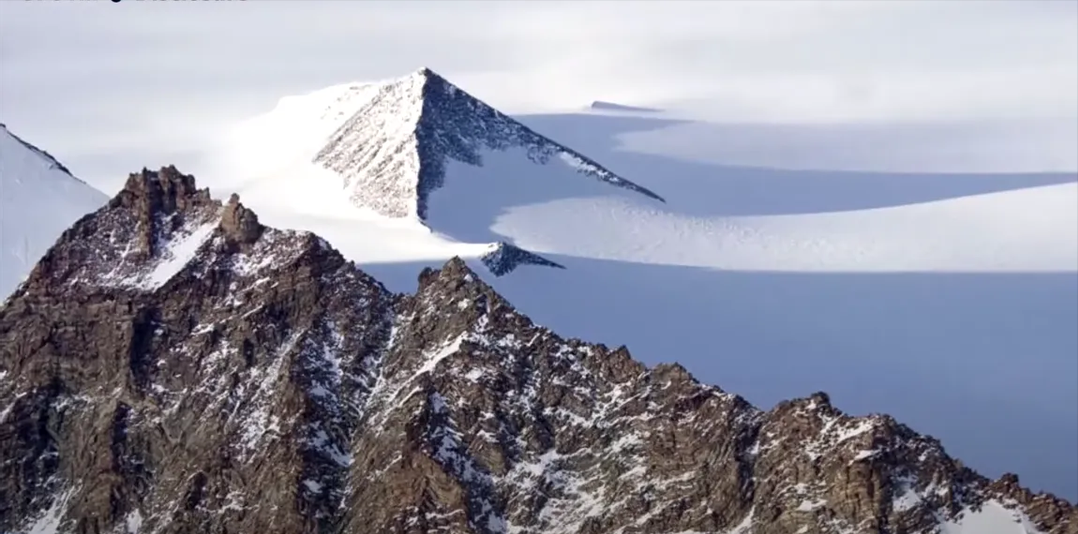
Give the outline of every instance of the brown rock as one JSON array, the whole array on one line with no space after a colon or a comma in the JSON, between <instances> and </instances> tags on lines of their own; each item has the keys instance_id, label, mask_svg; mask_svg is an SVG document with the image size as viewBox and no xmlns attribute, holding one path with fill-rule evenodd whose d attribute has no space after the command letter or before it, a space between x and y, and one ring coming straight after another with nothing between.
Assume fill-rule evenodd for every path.
<instances>
[{"instance_id":1,"label":"brown rock","mask_svg":"<svg viewBox=\"0 0 1078 534\"><path fill-rule=\"evenodd\" d=\"M266 228L234 196L223 206L195 187L194 179L170 168L136 174L110 204L68 229L0 314L0 532L26 532L35 522L55 519L61 532L94 533L456 533L613 534L694 532L759 534L930 533L944 521L1000 506L1014 510L1048 534L1076 534L1078 513L1070 502L1021 488L1015 475L991 482L946 455L940 443L881 415L853 418L834 407L824 392L785 402L766 412L696 379L678 364L643 367L624 346L614 349L560 336L534 324L485 284L458 258L421 274L415 295L393 295L314 235Z\"/></svg>"}]
</instances>

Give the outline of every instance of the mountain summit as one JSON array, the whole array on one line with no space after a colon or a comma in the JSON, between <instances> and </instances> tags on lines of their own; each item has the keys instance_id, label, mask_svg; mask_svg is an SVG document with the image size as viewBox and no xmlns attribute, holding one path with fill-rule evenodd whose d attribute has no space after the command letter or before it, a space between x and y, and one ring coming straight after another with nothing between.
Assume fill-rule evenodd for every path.
<instances>
[{"instance_id":1,"label":"mountain summit","mask_svg":"<svg viewBox=\"0 0 1078 534\"><path fill-rule=\"evenodd\" d=\"M211 188L238 192L247 203L275 226L310 230L326 236L346 250L364 249L364 258L374 261L423 261L458 256L484 259L491 272L499 277L524 264L551 267L560 265L520 246L512 237L495 228L501 218L517 209L568 199L592 199L616 196L633 203L663 202L657 194L612 172L586 156L544 136L477 99L429 69L421 69L405 77L382 82L344 84L281 99L273 110L236 125L229 142L223 143Z\"/></svg>"},{"instance_id":2,"label":"mountain summit","mask_svg":"<svg viewBox=\"0 0 1078 534\"><path fill-rule=\"evenodd\" d=\"M332 135L329 141L316 155L315 162L340 174L355 203L389 217L414 217L426 221L431 208L429 201L431 193L445 184L448 162L454 161L474 166L483 166L485 152L520 148L533 163L546 164L554 157L587 177L636 192L656 200L663 200L658 195L615 174L585 156L539 134L467 93L431 70L423 68L404 78L377 86L371 98L352 113ZM468 209L455 205L452 209Z\"/></svg>"},{"instance_id":3,"label":"mountain summit","mask_svg":"<svg viewBox=\"0 0 1078 534\"><path fill-rule=\"evenodd\" d=\"M0 124L0 299L6 297L18 284L62 232L79 218L103 205L108 200L107 196L72 175L70 171L51 155L9 131L5 124Z\"/></svg>"},{"instance_id":4,"label":"mountain summit","mask_svg":"<svg viewBox=\"0 0 1078 534\"><path fill-rule=\"evenodd\" d=\"M1070 502L1025 490L1011 474L990 482L947 455L940 443L882 415L854 417L839 411L822 392L760 411L741 398L699 382L678 364L647 368L625 350L566 338L535 324L485 283L459 258L420 273L414 295L393 294L313 233L273 230L234 196L222 204L175 167L132 174L116 198L66 231L0 311L0 533L510 534L920 534L1075 533L1078 513Z\"/></svg>"}]
</instances>

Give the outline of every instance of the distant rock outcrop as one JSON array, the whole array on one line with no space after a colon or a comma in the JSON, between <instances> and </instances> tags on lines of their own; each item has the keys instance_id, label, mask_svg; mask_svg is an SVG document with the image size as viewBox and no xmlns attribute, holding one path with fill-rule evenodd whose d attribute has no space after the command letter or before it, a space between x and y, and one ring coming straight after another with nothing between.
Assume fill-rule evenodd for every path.
<instances>
[{"instance_id":1,"label":"distant rock outcrop","mask_svg":"<svg viewBox=\"0 0 1078 534\"><path fill-rule=\"evenodd\" d=\"M536 265L564 269L564 266L510 244L500 242L492 245L491 250L479 258L494 276L501 276L512 271L521 265Z\"/></svg>"},{"instance_id":2,"label":"distant rock outcrop","mask_svg":"<svg viewBox=\"0 0 1078 534\"><path fill-rule=\"evenodd\" d=\"M597 100L590 104L589 109L600 111L616 111L625 112L648 113L661 113L663 110L655 108L641 107L625 105Z\"/></svg>"}]
</instances>

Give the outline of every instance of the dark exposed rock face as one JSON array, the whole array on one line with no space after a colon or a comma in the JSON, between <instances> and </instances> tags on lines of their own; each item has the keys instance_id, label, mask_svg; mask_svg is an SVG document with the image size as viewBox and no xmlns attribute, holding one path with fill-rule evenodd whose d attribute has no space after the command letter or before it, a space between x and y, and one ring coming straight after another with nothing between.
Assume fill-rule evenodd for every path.
<instances>
[{"instance_id":1,"label":"dark exposed rock face","mask_svg":"<svg viewBox=\"0 0 1078 534\"><path fill-rule=\"evenodd\" d=\"M562 265L510 244L502 242L498 242L493 245L490 251L483 255L480 260L494 276L500 277L511 272L521 265L533 265L565 269Z\"/></svg>"},{"instance_id":2,"label":"dark exposed rock face","mask_svg":"<svg viewBox=\"0 0 1078 534\"><path fill-rule=\"evenodd\" d=\"M1020 488L1015 476L989 482L946 455L940 444L884 416L849 417L820 393L761 412L736 396L699 383L679 365L642 366L626 351L564 338L535 325L487 286L459 258L421 274L415 295L393 295L313 234L266 229L235 197L223 206L173 168L135 174L114 201L67 231L0 311L0 532L23 532L50 524L62 533L449 533L610 534L703 532L724 534L929 533L950 522L955 532L990 534L977 519L1017 530L1014 518L1050 534L1078 533L1078 514L1070 503Z\"/></svg>"}]
</instances>

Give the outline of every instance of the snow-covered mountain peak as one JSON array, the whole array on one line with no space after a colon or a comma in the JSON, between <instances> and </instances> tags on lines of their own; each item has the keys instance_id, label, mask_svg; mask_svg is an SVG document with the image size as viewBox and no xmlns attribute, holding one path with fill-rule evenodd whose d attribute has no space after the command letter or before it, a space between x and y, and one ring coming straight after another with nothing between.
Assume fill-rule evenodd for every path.
<instances>
[{"instance_id":1,"label":"snow-covered mountain peak","mask_svg":"<svg viewBox=\"0 0 1078 534\"><path fill-rule=\"evenodd\" d=\"M566 167L582 178L589 178L662 201L660 196L619 176L585 156L539 134L464 91L430 69L424 67L404 77L377 83L339 85L306 95L284 98L273 112L254 121L241 140L258 144L250 154L266 152L267 129L272 131L274 151L300 151L286 164L273 165L267 171L280 172L282 165L291 168L312 164L316 175L327 169L337 176L351 204L390 218L413 218L431 227L430 215L440 209L432 204L430 195L450 182L470 180L470 176L453 176L446 180L452 163L460 163L472 168L484 166L487 154L518 150L517 167L549 164ZM456 204L443 210L466 211L470 206ZM536 180L544 177L530 173Z\"/></svg>"},{"instance_id":2,"label":"snow-covered mountain peak","mask_svg":"<svg viewBox=\"0 0 1078 534\"><path fill-rule=\"evenodd\" d=\"M432 78L442 80L444 83L445 79L441 76L428 67L423 66L416 70L411 73L410 77L414 77L423 79Z\"/></svg>"},{"instance_id":3,"label":"snow-covered mountain peak","mask_svg":"<svg viewBox=\"0 0 1078 534\"><path fill-rule=\"evenodd\" d=\"M68 169L49 153L15 135L4 124L0 124L0 301L14 289L63 230L85 214L98 208L108 200L105 195L72 175Z\"/></svg>"},{"instance_id":4,"label":"snow-covered mountain peak","mask_svg":"<svg viewBox=\"0 0 1078 534\"><path fill-rule=\"evenodd\" d=\"M11 141L20 145L28 151L42 159L49 168L56 169L66 174L77 181L85 183L73 175L70 170L49 153L22 139L10 131L4 123L0 123L0 134L4 139L4 143L7 148L11 148L15 145Z\"/></svg>"},{"instance_id":5,"label":"snow-covered mountain peak","mask_svg":"<svg viewBox=\"0 0 1078 534\"><path fill-rule=\"evenodd\" d=\"M656 194L614 174L583 155L540 135L459 88L429 69L423 68L408 76L381 85L369 100L340 125L314 159L316 163L341 175L351 200L357 205L371 209L382 215L395 218L412 217L427 222L431 209L429 201L432 192L446 184L447 163L454 161L474 166L483 166L485 152L522 148L530 162L545 164L555 157L572 166L581 174L661 200ZM452 209L469 209L466 205Z\"/></svg>"},{"instance_id":6,"label":"snow-covered mountain peak","mask_svg":"<svg viewBox=\"0 0 1078 534\"><path fill-rule=\"evenodd\" d=\"M430 242L453 255L483 259L486 265L553 264L509 244L514 240L492 229L500 216L516 208L572 198L623 196L646 202L664 200L651 191L615 174L590 158L540 134L464 91L427 67L406 76L381 82L341 84L303 95L283 98L272 111L238 125L222 154L211 185L214 189L240 192L248 204L276 226L324 232L332 221L348 220L353 233L360 224L399 236L396 241ZM407 256L423 246L392 253Z\"/></svg>"}]
</instances>

